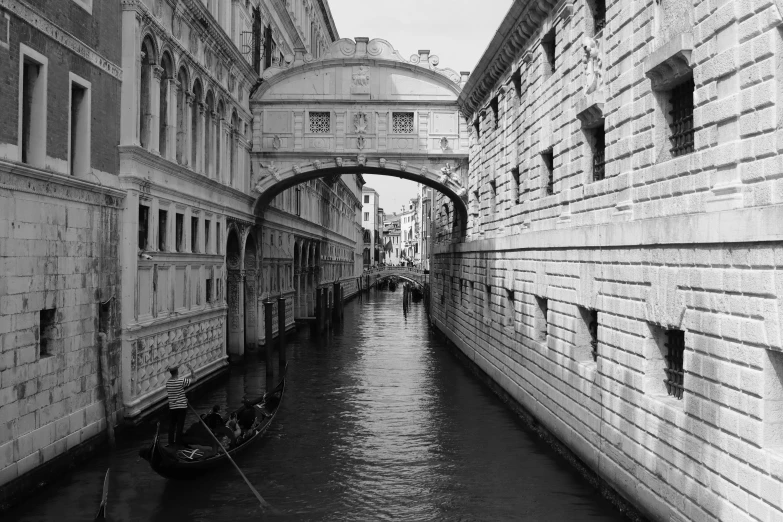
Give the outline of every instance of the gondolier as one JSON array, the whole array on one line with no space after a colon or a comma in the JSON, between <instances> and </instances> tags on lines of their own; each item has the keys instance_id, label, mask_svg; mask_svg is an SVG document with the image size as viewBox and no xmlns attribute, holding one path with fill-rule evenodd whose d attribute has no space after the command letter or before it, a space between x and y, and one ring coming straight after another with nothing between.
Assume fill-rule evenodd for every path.
<instances>
[{"instance_id":1,"label":"gondolier","mask_svg":"<svg viewBox=\"0 0 783 522\"><path fill-rule=\"evenodd\" d=\"M187 409L187 398L185 394L185 388L190 387L195 380L195 373L188 363L184 363L190 372L191 377L185 378L179 378L178 365L173 365L168 368L171 374L170 378L166 384L166 389L170 412L170 419L168 445L183 445L183 439L184 425Z\"/></svg>"}]
</instances>

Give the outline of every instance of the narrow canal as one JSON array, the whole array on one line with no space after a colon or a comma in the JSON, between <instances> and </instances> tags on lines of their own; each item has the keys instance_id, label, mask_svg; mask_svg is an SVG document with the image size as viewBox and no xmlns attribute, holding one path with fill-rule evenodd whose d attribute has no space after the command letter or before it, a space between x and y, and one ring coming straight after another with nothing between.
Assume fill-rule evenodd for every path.
<instances>
[{"instance_id":1,"label":"narrow canal","mask_svg":"<svg viewBox=\"0 0 783 522\"><path fill-rule=\"evenodd\" d=\"M306 328L289 336L289 379L284 403L266 439L243 454L237 462L276 512L266 519L303 521L438 520L612 521L625 519L562 459L525 426L501 401L471 375L428 329L423 304L414 302L406 317L402 310L402 291L376 291L345 306L345 324L323 340L312 340ZM255 499L230 464L208 476L181 482L162 479L137 454L153 433L147 428L123 436L114 455L97 456L78 469L61 477L24 504L1 517L5 521L92 520L99 501L103 472L111 465L109 521L231 521L260 518ZM256 396L263 391L264 368L262 358L252 358L245 366L232 367L230 378L198 397L194 404L204 412L214 403L226 408L238 407L244 395Z\"/></svg>"}]
</instances>

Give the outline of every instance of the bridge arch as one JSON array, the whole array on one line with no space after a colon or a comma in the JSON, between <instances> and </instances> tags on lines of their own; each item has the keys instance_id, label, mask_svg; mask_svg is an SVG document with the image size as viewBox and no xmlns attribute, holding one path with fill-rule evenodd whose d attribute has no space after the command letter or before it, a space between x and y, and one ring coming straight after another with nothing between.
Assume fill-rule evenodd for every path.
<instances>
[{"instance_id":1,"label":"bridge arch","mask_svg":"<svg viewBox=\"0 0 783 522\"><path fill-rule=\"evenodd\" d=\"M265 209L275 196L297 184L321 177L335 177L345 174L379 174L411 180L439 190L453 202L455 231L463 234L467 226L467 185L469 141L468 125L460 111L457 101L466 78L449 69L438 68L439 59L424 50L406 60L384 39L355 38L336 41L323 56L317 60L300 48L283 63L266 70L250 101L254 120L251 188L256 196L254 215L262 217Z\"/></svg>"}]
</instances>

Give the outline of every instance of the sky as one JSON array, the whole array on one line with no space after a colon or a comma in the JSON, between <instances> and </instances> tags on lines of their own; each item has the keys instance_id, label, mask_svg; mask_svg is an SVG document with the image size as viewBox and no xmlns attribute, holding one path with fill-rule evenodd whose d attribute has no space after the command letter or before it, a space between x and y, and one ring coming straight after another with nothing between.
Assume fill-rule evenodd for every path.
<instances>
[{"instance_id":1,"label":"sky","mask_svg":"<svg viewBox=\"0 0 783 522\"><path fill-rule=\"evenodd\" d=\"M441 59L438 67L452 69L457 72L473 70L510 7L513 0L329 0L329 5L341 38L369 37L385 39L406 58L425 48ZM417 194L416 183L390 176L364 175L367 184L379 193L381 206L386 213L399 212L402 205Z\"/></svg>"}]
</instances>

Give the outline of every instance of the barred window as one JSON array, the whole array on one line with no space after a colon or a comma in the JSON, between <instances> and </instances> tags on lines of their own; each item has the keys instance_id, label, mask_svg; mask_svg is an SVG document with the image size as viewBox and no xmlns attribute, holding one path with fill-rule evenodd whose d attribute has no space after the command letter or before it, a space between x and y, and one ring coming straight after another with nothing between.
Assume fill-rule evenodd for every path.
<instances>
[{"instance_id":1,"label":"barred window","mask_svg":"<svg viewBox=\"0 0 783 522\"><path fill-rule=\"evenodd\" d=\"M593 179L595 181L599 181L605 179L605 128L603 124L592 130Z\"/></svg>"},{"instance_id":2,"label":"barred window","mask_svg":"<svg viewBox=\"0 0 783 522\"><path fill-rule=\"evenodd\" d=\"M392 112L392 133L414 133L414 113L410 112Z\"/></svg>"},{"instance_id":3,"label":"barred window","mask_svg":"<svg viewBox=\"0 0 783 522\"><path fill-rule=\"evenodd\" d=\"M310 133L315 133L326 134L330 133L330 112L309 112L309 125Z\"/></svg>"},{"instance_id":4,"label":"barred window","mask_svg":"<svg viewBox=\"0 0 783 522\"><path fill-rule=\"evenodd\" d=\"M685 343L684 338L684 331L678 330L667 330L665 334L666 338L665 346L668 350L665 356L666 364L665 373L666 377L664 381L668 395L682 400L684 388L684 373L683 364Z\"/></svg>"},{"instance_id":5,"label":"barred window","mask_svg":"<svg viewBox=\"0 0 783 522\"><path fill-rule=\"evenodd\" d=\"M684 83L674 88L670 92L669 101L671 106L670 117L670 141L672 146L670 150L672 157L680 156L694 151L694 139L693 116L694 109L693 96L695 86L692 78Z\"/></svg>"}]
</instances>

